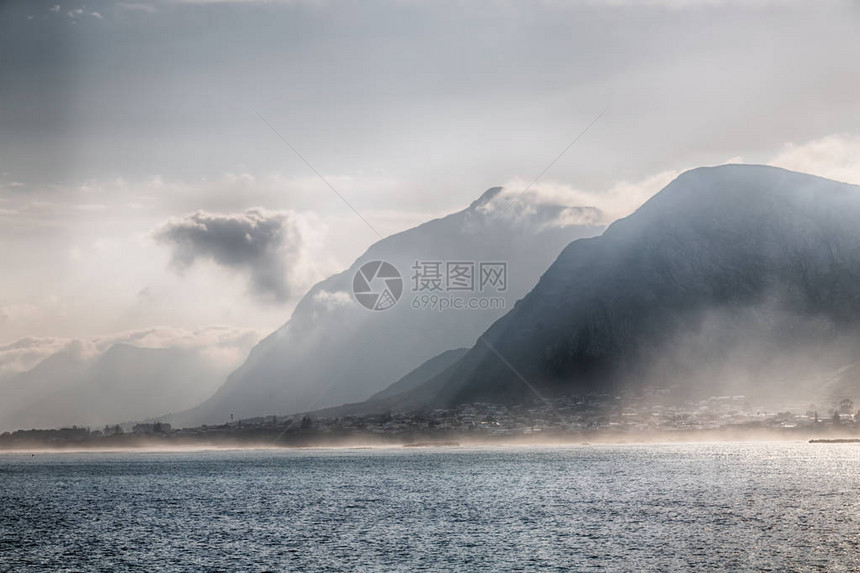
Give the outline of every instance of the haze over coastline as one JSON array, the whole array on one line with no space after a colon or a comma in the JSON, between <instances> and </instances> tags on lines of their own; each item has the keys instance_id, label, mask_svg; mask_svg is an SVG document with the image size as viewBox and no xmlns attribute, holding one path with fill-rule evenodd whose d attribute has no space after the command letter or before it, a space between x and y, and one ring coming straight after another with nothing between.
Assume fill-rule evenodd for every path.
<instances>
[{"instance_id":1,"label":"haze over coastline","mask_svg":"<svg viewBox=\"0 0 860 573\"><path fill-rule=\"evenodd\" d=\"M12 573L75 571L194 573L201 571L860 571L857 453L860 443L860 5L854 0L84 0L7 0L0 2L0 571Z\"/></svg>"}]
</instances>

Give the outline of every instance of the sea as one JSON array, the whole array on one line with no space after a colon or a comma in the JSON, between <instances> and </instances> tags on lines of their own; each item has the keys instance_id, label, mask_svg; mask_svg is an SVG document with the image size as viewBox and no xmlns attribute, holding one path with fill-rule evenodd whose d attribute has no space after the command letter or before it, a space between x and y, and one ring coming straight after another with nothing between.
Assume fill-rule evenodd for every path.
<instances>
[{"instance_id":1,"label":"sea","mask_svg":"<svg viewBox=\"0 0 860 573\"><path fill-rule=\"evenodd\" d=\"M0 454L0 571L610 571L860 571L860 444L737 443L348 449L258 450L106 453Z\"/></svg>"}]
</instances>

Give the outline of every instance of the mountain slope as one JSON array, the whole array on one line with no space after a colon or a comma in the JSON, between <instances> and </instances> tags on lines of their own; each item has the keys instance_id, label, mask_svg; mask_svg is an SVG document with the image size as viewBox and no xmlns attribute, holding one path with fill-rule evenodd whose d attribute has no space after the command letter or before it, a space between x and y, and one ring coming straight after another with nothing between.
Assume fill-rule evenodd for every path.
<instances>
[{"instance_id":1,"label":"mountain slope","mask_svg":"<svg viewBox=\"0 0 860 573\"><path fill-rule=\"evenodd\" d=\"M11 396L28 397L0 415L0 427L7 429L51 428L74 425L85 426L98 426L146 418L169 409L181 410L197 403L208 395L204 381L214 381L224 376L223 368L214 364L194 349L172 348L142 348L120 343L114 344L97 357L85 362L64 352L49 357L32 370L15 377L11 382L18 385L19 389L3 386Z\"/></svg>"},{"instance_id":2,"label":"mountain slope","mask_svg":"<svg viewBox=\"0 0 860 573\"><path fill-rule=\"evenodd\" d=\"M0 382L0 394L4 398L0 402L0 431L19 429L16 423L34 424L35 420L23 418L18 414L33 404L48 398L62 389L72 388L81 383L91 362L73 348L68 348L47 357L30 370L18 373Z\"/></svg>"},{"instance_id":3,"label":"mountain slope","mask_svg":"<svg viewBox=\"0 0 860 573\"><path fill-rule=\"evenodd\" d=\"M531 386L539 393L605 391L625 387L669 386L684 394L711 394L741 390L759 394L805 392L812 397L824 374L854 360L859 347L857 333L860 305L860 187L775 168L761 166L729 165L696 169L681 175L632 215L611 225L602 236L573 242L561 254L530 293L491 327L465 357L423 386L386 402L384 408L401 410L474 401L511 402L534 396Z\"/></svg>"},{"instance_id":4,"label":"mountain slope","mask_svg":"<svg viewBox=\"0 0 860 573\"><path fill-rule=\"evenodd\" d=\"M504 312L504 308L445 311L412 307L418 293L412 292L412 266L417 262L500 261L508 264L508 283L505 292L484 293L502 298L507 309L533 286L536 280L567 243L574 239L598 234L604 228L597 222L601 215L593 209L522 201L509 205L498 188L492 188L464 210L383 239L370 247L349 269L317 284L302 298L288 323L261 342L212 398L195 409L168 419L182 426L223 421L231 414L242 418L273 414L293 413L367 399L413 370L416 366L446 350L473 344L476 336ZM352 299L353 279L360 266L375 259L392 263L403 277L404 291L400 302L386 311L369 311Z\"/></svg>"},{"instance_id":5,"label":"mountain slope","mask_svg":"<svg viewBox=\"0 0 860 573\"><path fill-rule=\"evenodd\" d=\"M305 413L314 417L333 418L344 416L384 413L398 407L404 396L414 396L414 391L425 386L428 381L433 379L454 364L468 352L469 348L460 348L444 352L426 361L386 388L364 401L357 403L350 403Z\"/></svg>"},{"instance_id":6,"label":"mountain slope","mask_svg":"<svg viewBox=\"0 0 860 573\"><path fill-rule=\"evenodd\" d=\"M405 392L411 391L437 376L464 356L468 352L468 348L459 348L446 351L428 360L393 384L371 396L368 400L377 400L389 398Z\"/></svg>"}]
</instances>

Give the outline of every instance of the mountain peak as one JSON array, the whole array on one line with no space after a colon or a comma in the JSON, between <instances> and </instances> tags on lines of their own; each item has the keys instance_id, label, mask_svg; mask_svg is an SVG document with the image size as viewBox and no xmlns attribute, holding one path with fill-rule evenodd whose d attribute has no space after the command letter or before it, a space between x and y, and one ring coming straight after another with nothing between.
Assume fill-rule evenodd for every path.
<instances>
[{"instance_id":1,"label":"mountain peak","mask_svg":"<svg viewBox=\"0 0 860 573\"><path fill-rule=\"evenodd\" d=\"M687 187L691 186L700 190L711 189L724 192L730 192L735 187L755 188L759 191L791 191L800 184L816 182L833 182L824 178L805 173L793 171L778 167L758 164L722 164L724 165L698 167L683 172L676 179L677 185L670 184L664 191L670 193L679 186Z\"/></svg>"},{"instance_id":2,"label":"mountain peak","mask_svg":"<svg viewBox=\"0 0 860 573\"><path fill-rule=\"evenodd\" d=\"M573 241L542 276L536 287L481 336L494 346L476 345L450 368L386 408L411 409L483 401L515 402L531 396L522 379L543 392L579 394L620 390L673 387L682 395L740 394L765 396L812 391L809 380L853 360L860 333L860 247L860 187L774 167L755 165L725 165L686 171L627 218L616 221L601 236Z\"/></svg>"},{"instance_id":3,"label":"mountain peak","mask_svg":"<svg viewBox=\"0 0 860 573\"><path fill-rule=\"evenodd\" d=\"M243 417L301 412L366 399L413 371L417 365L454 347L466 346L528 291L566 245L577 238L597 236L605 227L598 221L590 219L563 225L555 224L564 207L544 202L522 214L512 209L494 225L487 225L493 213L481 205L490 206L502 190L501 186L487 189L470 207L395 234L373 245L346 270L317 284L300 300L288 322L254 349L247 362L231 376L214 397L200 407L173 419L179 425L222 420L230 413ZM476 312L432 312L430 307L413 306L428 292L415 286L418 262L440 265L444 271L449 261L504 261L511 271L503 290L498 291L498 300L504 304ZM355 273L365 264L382 259L399 269L404 283L403 299L386 312L370 312L351 299ZM456 296L484 296L479 290L473 289ZM336 293L345 304L325 304ZM496 296L496 290L486 290L487 296Z\"/></svg>"},{"instance_id":4,"label":"mountain peak","mask_svg":"<svg viewBox=\"0 0 860 573\"><path fill-rule=\"evenodd\" d=\"M476 200L470 204L469 209L472 210L485 205L492 201L504 188L500 186L496 186L488 189Z\"/></svg>"}]
</instances>

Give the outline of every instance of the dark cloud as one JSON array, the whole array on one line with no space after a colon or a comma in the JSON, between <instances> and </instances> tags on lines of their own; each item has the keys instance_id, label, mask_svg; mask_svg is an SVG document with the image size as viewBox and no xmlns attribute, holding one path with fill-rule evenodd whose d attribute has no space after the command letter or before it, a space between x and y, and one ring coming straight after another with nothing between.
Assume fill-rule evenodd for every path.
<instances>
[{"instance_id":1,"label":"dark cloud","mask_svg":"<svg viewBox=\"0 0 860 573\"><path fill-rule=\"evenodd\" d=\"M291 294L289 278L293 265L297 264L303 245L302 237L295 214L288 212L271 212L260 209L250 209L241 214L215 214L196 212L181 219L168 222L157 231L155 236L158 241L171 246L173 253L173 264L180 269L187 269L199 260L209 260L222 267L247 273L252 292L260 298L281 302L287 300Z\"/></svg>"}]
</instances>

